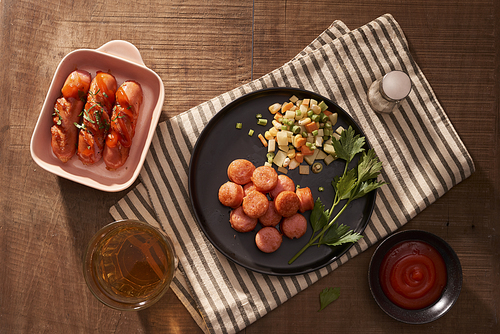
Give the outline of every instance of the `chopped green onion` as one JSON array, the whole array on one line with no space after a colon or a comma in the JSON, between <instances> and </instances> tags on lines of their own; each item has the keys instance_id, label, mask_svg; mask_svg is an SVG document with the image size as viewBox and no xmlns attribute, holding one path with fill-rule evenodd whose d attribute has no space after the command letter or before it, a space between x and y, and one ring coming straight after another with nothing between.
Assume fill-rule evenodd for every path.
<instances>
[{"instance_id":1,"label":"chopped green onion","mask_svg":"<svg viewBox=\"0 0 500 334\"><path fill-rule=\"evenodd\" d=\"M266 156L267 158L268 163L272 163L275 156L275 153L273 152L268 152Z\"/></svg>"},{"instance_id":2,"label":"chopped green onion","mask_svg":"<svg viewBox=\"0 0 500 334\"><path fill-rule=\"evenodd\" d=\"M251 128L248 133L249 136L253 136L254 132L253 128L252 130Z\"/></svg>"},{"instance_id":3,"label":"chopped green onion","mask_svg":"<svg viewBox=\"0 0 500 334\"><path fill-rule=\"evenodd\" d=\"M319 122L320 118L319 120L319 115L313 115L310 117L312 121L317 122Z\"/></svg>"},{"instance_id":4,"label":"chopped green onion","mask_svg":"<svg viewBox=\"0 0 500 334\"><path fill-rule=\"evenodd\" d=\"M296 110L295 115L296 113L296 117L301 117L302 116L302 112L300 110Z\"/></svg>"},{"instance_id":5,"label":"chopped green onion","mask_svg":"<svg viewBox=\"0 0 500 334\"><path fill-rule=\"evenodd\" d=\"M328 107L324 101L322 101L317 105L320 107L322 112L326 110Z\"/></svg>"},{"instance_id":6,"label":"chopped green onion","mask_svg":"<svg viewBox=\"0 0 500 334\"><path fill-rule=\"evenodd\" d=\"M307 116L310 117L314 115L314 112L311 110L310 109L307 113Z\"/></svg>"},{"instance_id":7,"label":"chopped green onion","mask_svg":"<svg viewBox=\"0 0 500 334\"><path fill-rule=\"evenodd\" d=\"M299 134L301 130L300 126L296 125L295 124L292 128L292 133L295 134Z\"/></svg>"},{"instance_id":8,"label":"chopped green onion","mask_svg":"<svg viewBox=\"0 0 500 334\"><path fill-rule=\"evenodd\" d=\"M312 133L313 136L317 136L318 134L318 130L313 130Z\"/></svg>"},{"instance_id":9,"label":"chopped green onion","mask_svg":"<svg viewBox=\"0 0 500 334\"><path fill-rule=\"evenodd\" d=\"M242 123L236 123L236 129L242 129Z\"/></svg>"},{"instance_id":10,"label":"chopped green onion","mask_svg":"<svg viewBox=\"0 0 500 334\"><path fill-rule=\"evenodd\" d=\"M281 130L287 130L288 126L287 128L287 125L282 125L281 128Z\"/></svg>"},{"instance_id":11,"label":"chopped green onion","mask_svg":"<svg viewBox=\"0 0 500 334\"><path fill-rule=\"evenodd\" d=\"M256 117L257 119L261 119L262 118L262 114L256 114Z\"/></svg>"},{"instance_id":12,"label":"chopped green onion","mask_svg":"<svg viewBox=\"0 0 500 334\"><path fill-rule=\"evenodd\" d=\"M311 142L306 142L305 146L306 145L309 149L310 148L311 150L312 144Z\"/></svg>"},{"instance_id":13,"label":"chopped green onion","mask_svg":"<svg viewBox=\"0 0 500 334\"><path fill-rule=\"evenodd\" d=\"M264 126L267 125L268 120L263 118L259 118L257 124L260 125Z\"/></svg>"},{"instance_id":14,"label":"chopped green onion","mask_svg":"<svg viewBox=\"0 0 500 334\"><path fill-rule=\"evenodd\" d=\"M321 185L318 189L319 192L323 192L324 191L324 187L321 187Z\"/></svg>"}]
</instances>

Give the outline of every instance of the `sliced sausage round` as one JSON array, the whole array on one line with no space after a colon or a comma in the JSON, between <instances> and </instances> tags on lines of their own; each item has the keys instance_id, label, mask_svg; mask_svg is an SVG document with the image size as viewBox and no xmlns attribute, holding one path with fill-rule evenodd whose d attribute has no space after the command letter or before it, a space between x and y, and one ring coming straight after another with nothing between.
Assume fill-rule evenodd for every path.
<instances>
[{"instance_id":1,"label":"sliced sausage round","mask_svg":"<svg viewBox=\"0 0 500 334\"><path fill-rule=\"evenodd\" d=\"M258 191L252 191L247 195L243 198L242 207L245 214L252 218L258 218L264 215L268 209L269 205L269 201L266 196L262 193Z\"/></svg>"},{"instance_id":2,"label":"sliced sausage round","mask_svg":"<svg viewBox=\"0 0 500 334\"><path fill-rule=\"evenodd\" d=\"M272 227L265 227L258 231L255 237L255 242L258 248L263 252L267 253L271 253L277 250L280 246L282 242L282 236L276 228Z\"/></svg>"},{"instance_id":3,"label":"sliced sausage round","mask_svg":"<svg viewBox=\"0 0 500 334\"><path fill-rule=\"evenodd\" d=\"M243 187L244 192L244 196L248 195L251 191L256 190L255 186L254 186L253 182L250 182L246 184Z\"/></svg>"},{"instance_id":4,"label":"sliced sausage round","mask_svg":"<svg viewBox=\"0 0 500 334\"><path fill-rule=\"evenodd\" d=\"M230 216L230 223L232 228L238 232L249 232L253 230L256 226L258 221L256 218L251 218L246 215L243 210L241 206L231 211Z\"/></svg>"},{"instance_id":5,"label":"sliced sausage round","mask_svg":"<svg viewBox=\"0 0 500 334\"><path fill-rule=\"evenodd\" d=\"M290 239L297 238L297 239L301 237L306 233L307 227L307 220L301 213L297 213L292 216L283 219L280 226L282 233Z\"/></svg>"},{"instance_id":6,"label":"sliced sausage round","mask_svg":"<svg viewBox=\"0 0 500 334\"><path fill-rule=\"evenodd\" d=\"M278 176L276 171L272 167L266 166L258 166L253 172L251 179L257 190L261 192L266 193L272 190L277 184L278 180Z\"/></svg>"},{"instance_id":7,"label":"sliced sausage round","mask_svg":"<svg viewBox=\"0 0 500 334\"><path fill-rule=\"evenodd\" d=\"M314 206L314 201L310 188L307 187L303 188L299 188L295 191L300 201L300 207L299 209L301 213L305 213L304 212L309 210L313 210Z\"/></svg>"},{"instance_id":8,"label":"sliced sausage round","mask_svg":"<svg viewBox=\"0 0 500 334\"><path fill-rule=\"evenodd\" d=\"M258 218L259 222L264 226L270 226L274 227L279 224L280 220L281 221L282 217L276 210L275 205L273 201L271 201L270 200L268 209L264 215Z\"/></svg>"},{"instance_id":9,"label":"sliced sausage round","mask_svg":"<svg viewBox=\"0 0 500 334\"><path fill-rule=\"evenodd\" d=\"M244 191L242 186L232 182L228 181L222 185L219 189L218 194L219 201L224 205L232 208L236 208L242 204L243 199L244 195Z\"/></svg>"},{"instance_id":10,"label":"sliced sausage round","mask_svg":"<svg viewBox=\"0 0 500 334\"><path fill-rule=\"evenodd\" d=\"M289 217L295 214L299 209L300 205L300 201L298 197L295 192L291 191L284 191L280 192L274 201L276 208L277 212L284 217Z\"/></svg>"},{"instance_id":11,"label":"sliced sausage round","mask_svg":"<svg viewBox=\"0 0 500 334\"><path fill-rule=\"evenodd\" d=\"M227 170L228 178L232 181L237 184L244 185L250 182L253 173L256 167L249 161L245 159L236 159L231 162Z\"/></svg>"},{"instance_id":12,"label":"sliced sausage round","mask_svg":"<svg viewBox=\"0 0 500 334\"><path fill-rule=\"evenodd\" d=\"M295 184L293 180L289 177L285 175L281 174L278 177L277 183L275 187L269 192L272 198L276 198L279 193L286 190L291 191L295 191Z\"/></svg>"}]
</instances>

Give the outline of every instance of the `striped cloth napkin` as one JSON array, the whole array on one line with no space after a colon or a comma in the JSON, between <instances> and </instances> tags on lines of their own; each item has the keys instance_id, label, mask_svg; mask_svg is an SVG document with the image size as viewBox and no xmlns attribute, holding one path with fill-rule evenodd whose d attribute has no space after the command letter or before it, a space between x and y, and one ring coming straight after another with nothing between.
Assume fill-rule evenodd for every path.
<instances>
[{"instance_id":1,"label":"striped cloth napkin","mask_svg":"<svg viewBox=\"0 0 500 334\"><path fill-rule=\"evenodd\" d=\"M391 15L387 14L351 32L341 21L336 21L294 59L269 74L208 101L159 125L140 176L141 183L109 210L114 219L136 218L159 227L173 239L180 264L171 288L187 308L205 333L234 333L240 331L341 265L402 226L474 171L473 161L434 94L424 75L410 54L408 44L400 27ZM319 270L299 276L267 276L250 271L229 261L212 246L197 226L188 196L188 170L191 153L200 133L209 120L223 107L240 96L256 90L273 86L282 87L297 87L316 92L334 101L349 113L360 126L384 165L381 178L390 184L379 189L374 212L361 240L337 261ZM367 102L366 94L371 83L388 72L397 69L408 73L413 83L413 88L409 96L392 115L375 114Z\"/></svg>"}]
</instances>

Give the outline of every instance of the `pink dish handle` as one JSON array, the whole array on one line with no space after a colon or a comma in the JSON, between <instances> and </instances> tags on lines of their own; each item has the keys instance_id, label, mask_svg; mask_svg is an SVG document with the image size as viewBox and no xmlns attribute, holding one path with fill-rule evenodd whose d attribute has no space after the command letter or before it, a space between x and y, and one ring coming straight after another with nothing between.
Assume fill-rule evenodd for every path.
<instances>
[{"instance_id":1,"label":"pink dish handle","mask_svg":"<svg viewBox=\"0 0 500 334\"><path fill-rule=\"evenodd\" d=\"M113 40L108 42L97 49L97 50L134 62L142 66L146 66L145 65L139 51L132 43L122 40Z\"/></svg>"}]
</instances>

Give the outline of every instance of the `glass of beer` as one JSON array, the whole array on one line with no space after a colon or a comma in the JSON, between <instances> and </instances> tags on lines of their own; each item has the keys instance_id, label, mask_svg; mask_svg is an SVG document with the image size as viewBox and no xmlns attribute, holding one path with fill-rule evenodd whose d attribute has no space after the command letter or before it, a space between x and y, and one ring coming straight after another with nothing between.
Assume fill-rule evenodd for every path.
<instances>
[{"instance_id":1,"label":"glass of beer","mask_svg":"<svg viewBox=\"0 0 500 334\"><path fill-rule=\"evenodd\" d=\"M170 238L151 225L135 220L124 220L114 222L104 227L95 234L88 246L84 261L84 274L88 287L97 299L107 306L120 310L140 310L150 306L159 300L167 290L173 278L177 263L175 252Z\"/></svg>"}]
</instances>

